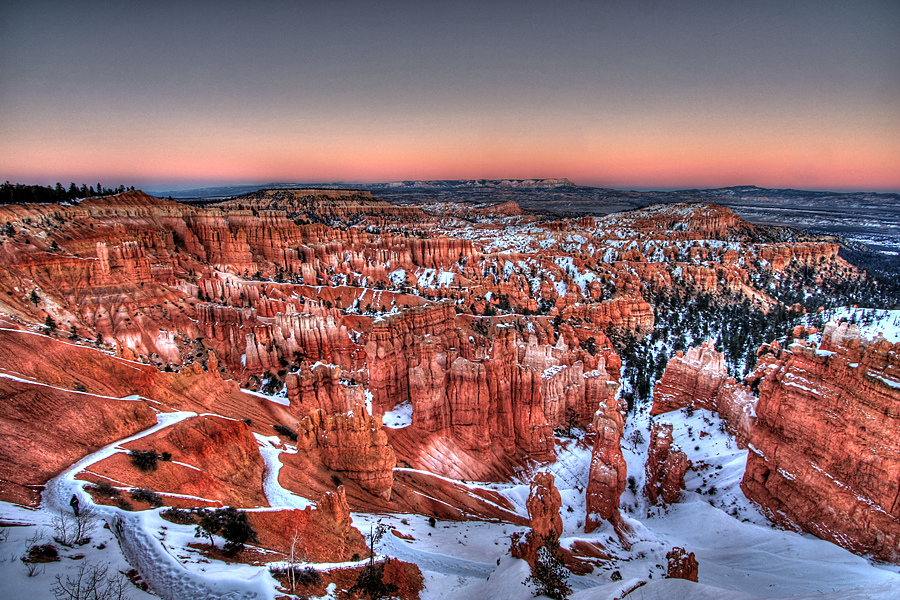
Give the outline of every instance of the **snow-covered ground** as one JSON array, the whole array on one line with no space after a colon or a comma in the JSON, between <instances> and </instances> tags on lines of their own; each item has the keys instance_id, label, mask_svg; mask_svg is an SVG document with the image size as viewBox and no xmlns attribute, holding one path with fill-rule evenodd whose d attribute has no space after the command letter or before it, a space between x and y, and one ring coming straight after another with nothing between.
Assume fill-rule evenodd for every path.
<instances>
[{"instance_id":1,"label":"snow-covered ground","mask_svg":"<svg viewBox=\"0 0 900 600\"><path fill-rule=\"evenodd\" d=\"M824 311L823 315L825 323L832 319L837 321L844 320L857 324L863 336L870 340L881 334L884 338L893 343L900 341L900 310L886 310L849 307L839 307L841 308L828 309Z\"/></svg>"}]
</instances>

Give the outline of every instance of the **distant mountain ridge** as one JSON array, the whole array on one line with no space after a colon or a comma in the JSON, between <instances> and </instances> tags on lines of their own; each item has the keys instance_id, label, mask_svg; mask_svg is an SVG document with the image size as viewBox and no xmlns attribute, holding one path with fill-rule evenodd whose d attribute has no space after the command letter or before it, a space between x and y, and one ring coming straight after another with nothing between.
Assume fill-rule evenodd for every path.
<instances>
[{"instance_id":1,"label":"distant mountain ridge","mask_svg":"<svg viewBox=\"0 0 900 600\"><path fill-rule=\"evenodd\" d=\"M148 193L159 196L178 198L193 198L232 197L266 189L373 189L452 189L475 188L505 188L544 189L566 187L581 187L566 178L543 178L541 179L502 179L498 180L480 179L456 180L409 180L389 182L357 183L332 182L318 183L284 183L244 184L185 189L181 190L149 190Z\"/></svg>"}]
</instances>

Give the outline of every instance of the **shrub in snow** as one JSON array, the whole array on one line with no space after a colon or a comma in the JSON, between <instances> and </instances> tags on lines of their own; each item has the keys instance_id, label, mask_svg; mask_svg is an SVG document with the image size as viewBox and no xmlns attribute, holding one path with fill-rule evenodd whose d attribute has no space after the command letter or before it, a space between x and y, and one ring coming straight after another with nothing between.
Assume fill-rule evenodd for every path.
<instances>
[{"instance_id":1,"label":"shrub in snow","mask_svg":"<svg viewBox=\"0 0 900 600\"><path fill-rule=\"evenodd\" d=\"M50 562L59 561L59 555L56 547L52 544L45 544L39 545L35 544L30 547L26 556L22 558L22 562Z\"/></svg>"},{"instance_id":2,"label":"shrub in snow","mask_svg":"<svg viewBox=\"0 0 900 600\"><path fill-rule=\"evenodd\" d=\"M356 593L371 600L377 600L390 596L398 590L398 586L384 581L384 570L390 559L387 558L383 561L377 563L371 560L365 567L363 567L355 584L349 591L351 594Z\"/></svg>"},{"instance_id":3,"label":"shrub in snow","mask_svg":"<svg viewBox=\"0 0 900 600\"><path fill-rule=\"evenodd\" d=\"M257 541L257 534L248 521L246 513L238 510L233 507L227 507L213 511L202 509L197 511L199 520L195 533L195 537L208 537L211 545L215 547L214 535L218 535L227 541L223 549L231 555L243 551L245 544Z\"/></svg>"},{"instance_id":4,"label":"shrub in snow","mask_svg":"<svg viewBox=\"0 0 900 600\"><path fill-rule=\"evenodd\" d=\"M110 569L109 565L95 565L86 560L81 562L74 574L70 576L56 575L56 582L51 589L57 600L125 600L129 597L126 593L130 582L118 571Z\"/></svg>"},{"instance_id":5,"label":"shrub in snow","mask_svg":"<svg viewBox=\"0 0 900 600\"><path fill-rule=\"evenodd\" d=\"M192 525L196 522L193 514L189 511L177 508L170 508L160 513L160 516L169 521L177 524Z\"/></svg>"},{"instance_id":6,"label":"shrub in snow","mask_svg":"<svg viewBox=\"0 0 900 600\"><path fill-rule=\"evenodd\" d=\"M281 435L287 437L292 441L297 441L297 433L288 427L280 424L276 424L272 426L280 436Z\"/></svg>"},{"instance_id":7,"label":"shrub in snow","mask_svg":"<svg viewBox=\"0 0 900 600\"><path fill-rule=\"evenodd\" d=\"M92 490L101 496L109 498L116 497L120 496L120 491L108 482L104 481L100 483L92 486Z\"/></svg>"},{"instance_id":8,"label":"shrub in snow","mask_svg":"<svg viewBox=\"0 0 900 600\"><path fill-rule=\"evenodd\" d=\"M317 570L312 567L301 567L297 565L292 565L285 567L273 567L269 569L274 575L281 578L285 578L292 582L291 585L292 589L296 587L312 587L318 585L321 581L321 575Z\"/></svg>"},{"instance_id":9,"label":"shrub in snow","mask_svg":"<svg viewBox=\"0 0 900 600\"><path fill-rule=\"evenodd\" d=\"M93 506L89 504L81 507L77 514L70 514L61 510L51 523L55 535L53 540L64 546L82 545L90 542L90 537L97 525L97 515Z\"/></svg>"}]
</instances>

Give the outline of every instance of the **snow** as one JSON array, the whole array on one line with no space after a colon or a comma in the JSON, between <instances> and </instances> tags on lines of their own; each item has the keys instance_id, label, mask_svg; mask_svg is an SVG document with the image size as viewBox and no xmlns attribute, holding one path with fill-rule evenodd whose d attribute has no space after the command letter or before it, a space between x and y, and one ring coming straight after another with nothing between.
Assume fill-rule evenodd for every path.
<instances>
[{"instance_id":1,"label":"snow","mask_svg":"<svg viewBox=\"0 0 900 600\"><path fill-rule=\"evenodd\" d=\"M281 393L274 395L265 394L261 392L244 389L240 389L244 393L261 398L280 405L286 406L290 406L290 402L286 395L286 387Z\"/></svg>"},{"instance_id":2,"label":"snow","mask_svg":"<svg viewBox=\"0 0 900 600\"><path fill-rule=\"evenodd\" d=\"M875 339L879 334L892 343L900 342L900 310L884 310L849 307L842 307L834 309L827 309L822 313L825 323L832 319L838 321L845 319L851 322L856 322L862 335L869 340Z\"/></svg>"},{"instance_id":3,"label":"snow","mask_svg":"<svg viewBox=\"0 0 900 600\"><path fill-rule=\"evenodd\" d=\"M383 420L384 426L393 429L398 429L406 427L412 424L413 408L411 402L407 401L398 405L391 410L384 413Z\"/></svg>"},{"instance_id":4,"label":"snow","mask_svg":"<svg viewBox=\"0 0 900 600\"><path fill-rule=\"evenodd\" d=\"M265 471L263 483L263 488L267 501L271 507L278 507L300 509L315 505L314 503L282 487L278 480L278 476L282 465L279 455L284 451L277 447L281 444L279 436L264 436L253 433L259 445L259 451L265 463Z\"/></svg>"},{"instance_id":5,"label":"snow","mask_svg":"<svg viewBox=\"0 0 900 600\"><path fill-rule=\"evenodd\" d=\"M135 512L124 511L116 507L99 505L95 507L99 518L110 524L110 529L96 528L89 545L77 547L77 553L96 564L109 564L117 570L125 571L134 566L160 597L169 600L211 600L227 598L233 600L274 599L274 581L265 568L223 566L223 572L208 574L201 571L214 565L199 567L200 571L187 568L173 553L188 552L184 548L193 537L192 528L174 525L163 520L158 515L159 510ZM48 482L44 492L41 510L30 512L6 503L0 503L0 512L5 520L13 517L30 525L16 530L16 556L25 555L32 536L39 543L48 543L52 536L45 531L55 514L69 512L69 498L76 495L83 507L92 504L90 495L82 489L82 482L75 479L77 474L91 465L121 451L121 444L138 439L197 415L192 412L158 413L157 425L105 447L85 457ZM43 567L47 571L29 579L23 564L16 557L9 561L0 563L0 575L4 581L4 594L14 594L6 597L51 597L50 590L55 574L71 574L73 570L70 557ZM178 541L165 539L167 530L181 531ZM142 598L154 597L131 588L128 594ZM74 552L63 549L63 556L72 556Z\"/></svg>"}]
</instances>

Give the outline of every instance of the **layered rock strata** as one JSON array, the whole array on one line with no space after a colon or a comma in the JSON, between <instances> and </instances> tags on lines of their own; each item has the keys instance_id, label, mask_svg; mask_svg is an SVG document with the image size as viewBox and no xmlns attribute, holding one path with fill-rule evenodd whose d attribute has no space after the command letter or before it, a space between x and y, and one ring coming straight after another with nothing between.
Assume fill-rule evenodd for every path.
<instances>
[{"instance_id":1,"label":"layered rock strata","mask_svg":"<svg viewBox=\"0 0 900 600\"><path fill-rule=\"evenodd\" d=\"M821 346L817 349L798 341L785 350L774 345L761 348L756 373L760 394L756 419L750 433L750 453L741 487L747 497L760 504L771 519L785 526L796 527L859 553L870 554L882 560L900 562L900 420L900 346L880 338L870 343L863 340L855 325L829 323L823 333Z\"/></svg>"},{"instance_id":2,"label":"layered rock strata","mask_svg":"<svg viewBox=\"0 0 900 600\"><path fill-rule=\"evenodd\" d=\"M366 349L369 369L369 383L376 412L408 402L412 408L412 429L427 449L446 439L468 464L462 472L454 461L434 460L431 453L409 457L431 470L444 474L477 478L493 477L500 462L520 463L524 455L541 462L554 458L554 428L575 423L584 424L597 409L616 395L618 372L608 373L605 353L592 356L582 350L571 352L561 337L555 346L539 345L533 335L524 342L513 325L494 325L489 335L477 341L458 325L452 304L444 303L432 307L408 309L399 315L374 324Z\"/></svg>"},{"instance_id":3,"label":"layered rock strata","mask_svg":"<svg viewBox=\"0 0 900 600\"><path fill-rule=\"evenodd\" d=\"M389 500L393 483L393 469L396 463L395 453L389 445L380 417L370 417L364 405L356 405L350 413L330 415L319 409L311 411L309 415L299 422L297 447L308 452L316 450L320 453L323 463L328 469L344 474L372 494Z\"/></svg>"}]
</instances>

